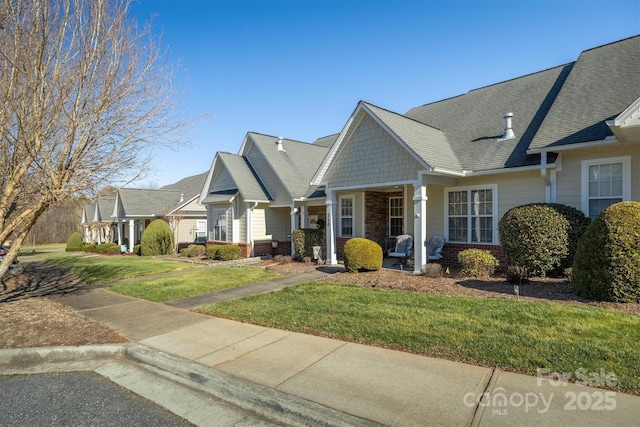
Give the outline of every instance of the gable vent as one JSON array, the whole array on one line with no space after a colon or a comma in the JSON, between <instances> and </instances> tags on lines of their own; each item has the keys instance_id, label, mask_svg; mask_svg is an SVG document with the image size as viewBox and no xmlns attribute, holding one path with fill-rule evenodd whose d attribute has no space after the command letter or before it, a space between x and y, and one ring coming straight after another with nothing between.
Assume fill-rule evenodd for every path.
<instances>
[{"instance_id":1,"label":"gable vent","mask_svg":"<svg viewBox=\"0 0 640 427\"><path fill-rule=\"evenodd\" d=\"M512 112L508 112L503 115L504 121L504 128L505 126L504 132L502 137L497 140L499 141L509 140L515 138L515 135L512 128L512 120L513 114Z\"/></svg>"}]
</instances>

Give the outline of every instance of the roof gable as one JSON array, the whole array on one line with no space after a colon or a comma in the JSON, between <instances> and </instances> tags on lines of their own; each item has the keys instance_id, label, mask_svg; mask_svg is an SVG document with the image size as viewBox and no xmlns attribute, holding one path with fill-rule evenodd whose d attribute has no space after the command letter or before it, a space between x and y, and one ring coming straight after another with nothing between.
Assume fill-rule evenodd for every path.
<instances>
[{"instance_id":1,"label":"roof gable","mask_svg":"<svg viewBox=\"0 0 640 427\"><path fill-rule=\"evenodd\" d=\"M118 190L114 207L112 217L122 218L127 217L155 217L164 215L171 211L180 201L181 194L179 191L163 190L123 188Z\"/></svg>"}]
</instances>

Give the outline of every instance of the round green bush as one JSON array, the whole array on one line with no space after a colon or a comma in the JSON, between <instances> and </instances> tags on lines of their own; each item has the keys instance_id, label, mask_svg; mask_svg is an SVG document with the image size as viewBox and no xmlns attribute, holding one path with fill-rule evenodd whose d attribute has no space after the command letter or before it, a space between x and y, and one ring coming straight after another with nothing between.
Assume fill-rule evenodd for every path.
<instances>
[{"instance_id":1,"label":"round green bush","mask_svg":"<svg viewBox=\"0 0 640 427\"><path fill-rule=\"evenodd\" d=\"M487 250L477 249L467 249L458 253L458 260L463 267L461 273L466 276L483 277L489 277L495 272L495 268L499 265L499 262L491 252Z\"/></svg>"},{"instance_id":2,"label":"round green bush","mask_svg":"<svg viewBox=\"0 0 640 427\"><path fill-rule=\"evenodd\" d=\"M156 219L150 223L142 234L141 243L141 254L145 256L172 255L174 251L173 234L166 222L160 219Z\"/></svg>"},{"instance_id":3,"label":"round green bush","mask_svg":"<svg viewBox=\"0 0 640 427\"><path fill-rule=\"evenodd\" d=\"M538 205L550 207L563 216L568 222L567 236L568 240L568 252L561 262L560 268L568 268L572 266L579 241L591 222L590 218L585 215L582 211L567 205L556 203L546 203Z\"/></svg>"},{"instance_id":4,"label":"round green bush","mask_svg":"<svg viewBox=\"0 0 640 427\"><path fill-rule=\"evenodd\" d=\"M361 271L376 271L382 269L383 257L383 252L381 246L375 242L371 240L363 238L352 238L347 241L344 246L343 253L344 266L348 271L353 273Z\"/></svg>"},{"instance_id":5,"label":"round green bush","mask_svg":"<svg viewBox=\"0 0 640 427\"><path fill-rule=\"evenodd\" d=\"M602 211L586 230L579 243L573 266L572 281L576 294L585 298L606 301L640 303L640 202L622 202L613 205Z\"/></svg>"},{"instance_id":6,"label":"round green bush","mask_svg":"<svg viewBox=\"0 0 640 427\"><path fill-rule=\"evenodd\" d=\"M569 224L568 220L554 209L543 204L532 204L515 207L506 212L499 222L498 227L502 252L510 265L524 267L528 275L535 276L544 276L549 272L560 266L563 260L568 254L568 231Z\"/></svg>"},{"instance_id":7,"label":"round green bush","mask_svg":"<svg viewBox=\"0 0 640 427\"><path fill-rule=\"evenodd\" d=\"M120 252L120 246L115 243L110 242L112 243L104 243L97 245L96 244L95 251L99 254L119 254Z\"/></svg>"},{"instance_id":8,"label":"round green bush","mask_svg":"<svg viewBox=\"0 0 640 427\"><path fill-rule=\"evenodd\" d=\"M71 234L66 243L65 251L68 252L73 252L80 251L82 247L83 242L82 240L82 236L77 232L75 232Z\"/></svg>"}]
</instances>

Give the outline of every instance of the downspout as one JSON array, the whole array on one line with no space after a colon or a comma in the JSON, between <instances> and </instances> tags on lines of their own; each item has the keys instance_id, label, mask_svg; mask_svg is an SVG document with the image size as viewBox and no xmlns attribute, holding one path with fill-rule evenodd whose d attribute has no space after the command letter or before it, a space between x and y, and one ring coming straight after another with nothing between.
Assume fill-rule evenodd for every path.
<instances>
[{"instance_id":1,"label":"downspout","mask_svg":"<svg viewBox=\"0 0 640 427\"><path fill-rule=\"evenodd\" d=\"M542 151L541 156L541 164L542 168L540 170L541 176L545 185L545 203L555 203L555 191L552 190L555 185L555 174L546 167L547 163L547 153Z\"/></svg>"},{"instance_id":2,"label":"downspout","mask_svg":"<svg viewBox=\"0 0 640 427\"><path fill-rule=\"evenodd\" d=\"M250 244L251 250L250 256L253 257L255 256L254 247L254 241L252 233L253 210L258 206L258 202L256 201L252 206L248 208L248 213L246 230L248 243Z\"/></svg>"}]
</instances>

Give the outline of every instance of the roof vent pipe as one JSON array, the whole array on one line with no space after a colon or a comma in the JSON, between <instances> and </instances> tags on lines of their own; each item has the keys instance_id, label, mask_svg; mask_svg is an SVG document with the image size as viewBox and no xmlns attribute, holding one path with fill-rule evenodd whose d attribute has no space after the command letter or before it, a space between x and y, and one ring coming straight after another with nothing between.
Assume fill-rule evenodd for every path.
<instances>
[{"instance_id":1,"label":"roof vent pipe","mask_svg":"<svg viewBox=\"0 0 640 427\"><path fill-rule=\"evenodd\" d=\"M180 197L179 203L182 203L184 200L184 194L182 193L181 192Z\"/></svg>"},{"instance_id":2,"label":"roof vent pipe","mask_svg":"<svg viewBox=\"0 0 640 427\"><path fill-rule=\"evenodd\" d=\"M280 152L286 152L286 151L283 146L283 138L281 137L279 137L277 143L277 150Z\"/></svg>"},{"instance_id":3,"label":"roof vent pipe","mask_svg":"<svg viewBox=\"0 0 640 427\"><path fill-rule=\"evenodd\" d=\"M515 135L512 128L512 120L513 114L512 112L508 112L503 115L504 121L504 127L505 127L503 136L497 140L500 141L507 140L515 138Z\"/></svg>"}]
</instances>

